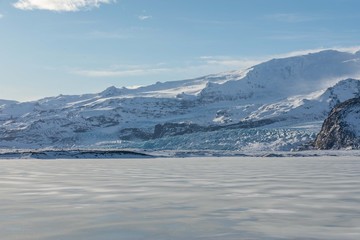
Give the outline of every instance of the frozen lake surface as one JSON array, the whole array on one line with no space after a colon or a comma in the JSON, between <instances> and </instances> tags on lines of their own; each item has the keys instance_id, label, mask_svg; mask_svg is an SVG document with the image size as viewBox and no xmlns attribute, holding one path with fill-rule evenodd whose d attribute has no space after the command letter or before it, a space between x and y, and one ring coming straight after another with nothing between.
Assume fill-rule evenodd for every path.
<instances>
[{"instance_id":1,"label":"frozen lake surface","mask_svg":"<svg viewBox=\"0 0 360 240\"><path fill-rule=\"evenodd\" d=\"M157 239L214 239L339 239L360 239L360 157L278 158L224 158L217 158L86 160L0 160L0 229L1 239L87 239Z\"/></svg>"}]
</instances>

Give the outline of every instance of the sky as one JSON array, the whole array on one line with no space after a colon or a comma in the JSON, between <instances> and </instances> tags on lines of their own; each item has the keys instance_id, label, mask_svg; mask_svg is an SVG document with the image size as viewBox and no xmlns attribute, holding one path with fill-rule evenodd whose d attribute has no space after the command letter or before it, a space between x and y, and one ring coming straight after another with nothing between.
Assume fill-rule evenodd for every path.
<instances>
[{"instance_id":1,"label":"sky","mask_svg":"<svg viewBox=\"0 0 360 240\"><path fill-rule=\"evenodd\" d=\"M187 79L230 70L241 70L268 59L331 48L340 49L357 49L360 44L359 12L360 0L170 0L0 0L0 99L27 101L62 94L79 94L99 92L110 86L126 86L131 87L167 81Z\"/></svg>"}]
</instances>

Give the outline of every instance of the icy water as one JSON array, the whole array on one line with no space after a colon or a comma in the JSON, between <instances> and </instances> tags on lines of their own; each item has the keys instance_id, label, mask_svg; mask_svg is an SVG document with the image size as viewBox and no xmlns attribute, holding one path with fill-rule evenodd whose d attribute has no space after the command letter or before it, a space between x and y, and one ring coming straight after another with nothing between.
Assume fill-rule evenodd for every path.
<instances>
[{"instance_id":1,"label":"icy water","mask_svg":"<svg viewBox=\"0 0 360 240\"><path fill-rule=\"evenodd\" d=\"M360 159L356 157L325 157L320 158L217 158L102 160L0 160L0 238L9 240L14 239L120 239L124 240L131 239L186 239L316 239L360 239Z\"/></svg>"}]
</instances>

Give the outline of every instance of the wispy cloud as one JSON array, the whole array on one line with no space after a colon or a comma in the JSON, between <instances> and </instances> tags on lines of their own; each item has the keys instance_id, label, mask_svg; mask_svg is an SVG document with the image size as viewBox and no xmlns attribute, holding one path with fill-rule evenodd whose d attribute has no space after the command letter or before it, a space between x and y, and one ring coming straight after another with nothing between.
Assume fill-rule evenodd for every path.
<instances>
[{"instance_id":1,"label":"wispy cloud","mask_svg":"<svg viewBox=\"0 0 360 240\"><path fill-rule=\"evenodd\" d=\"M244 69L252 66L260 62L259 61L258 59L238 58L231 57L225 56L203 56L199 58L204 64L209 65L214 65L226 67L230 67L238 69Z\"/></svg>"},{"instance_id":2,"label":"wispy cloud","mask_svg":"<svg viewBox=\"0 0 360 240\"><path fill-rule=\"evenodd\" d=\"M1 20L4 16L4 15L0 13L0 18Z\"/></svg>"},{"instance_id":3,"label":"wispy cloud","mask_svg":"<svg viewBox=\"0 0 360 240\"><path fill-rule=\"evenodd\" d=\"M148 15L140 15L139 14L138 19L142 21L147 20L152 18L152 16Z\"/></svg>"},{"instance_id":4,"label":"wispy cloud","mask_svg":"<svg viewBox=\"0 0 360 240\"><path fill-rule=\"evenodd\" d=\"M75 69L70 70L70 73L80 76L94 78L124 78L150 76L162 78L162 76L177 76L177 78L182 79L196 77L203 75L233 70L243 70L260 62L258 60L238 59L222 56L214 57L216 56L205 56L191 60L185 63L179 63L176 65L169 65L161 63L150 65L125 65L111 66L107 68L89 69Z\"/></svg>"},{"instance_id":5,"label":"wispy cloud","mask_svg":"<svg viewBox=\"0 0 360 240\"><path fill-rule=\"evenodd\" d=\"M19 0L13 4L14 7L23 10L45 10L61 12L73 12L83 10L87 10L98 7L102 4L107 4L116 2L116 0Z\"/></svg>"},{"instance_id":6,"label":"wispy cloud","mask_svg":"<svg viewBox=\"0 0 360 240\"><path fill-rule=\"evenodd\" d=\"M166 81L182 79L193 78L210 74L215 73L237 70L243 70L269 60L276 58L284 58L308 54L330 49L335 50L353 53L360 50L360 46L354 46L352 47L343 47L321 48L301 50L273 55L266 55L248 58L225 56L202 56L196 59L193 59L185 63L179 63L175 65L170 65L162 63L151 65L125 65L111 66L107 68L99 69L76 69L70 70L70 73L80 76L94 78L129 78L133 77L141 79L143 77L149 77L149 79L156 78L157 80L162 79Z\"/></svg>"},{"instance_id":7,"label":"wispy cloud","mask_svg":"<svg viewBox=\"0 0 360 240\"><path fill-rule=\"evenodd\" d=\"M143 10L141 14L137 15L137 18L142 21L148 20L152 18L152 16L146 13L148 12L145 10Z\"/></svg>"},{"instance_id":8,"label":"wispy cloud","mask_svg":"<svg viewBox=\"0 0 360 240\"><path fill-rule=\"evenodd\" d=\"M88 70L90 69L84 70L73 70L72 73L78 75L88 77L100 78L119 77L126 77L143 76L160 74L171 70L167 68L155 67L130 66L126 69L120 69L112 68L106 69Z\"/></svg>"},{"instance_id":9,"label":"wispy cloud","mask_svg":"<svg viewBox=\"0 0 360 240\"><path fill-rule=\"evenodd\" d=\"M303 15L295 13L279 13L277 14L267 15L266 14L265 19L270 20L282 22L293 23L307 22L312 21L317 19L318 17Z\"/></svg>"}]
</instances>

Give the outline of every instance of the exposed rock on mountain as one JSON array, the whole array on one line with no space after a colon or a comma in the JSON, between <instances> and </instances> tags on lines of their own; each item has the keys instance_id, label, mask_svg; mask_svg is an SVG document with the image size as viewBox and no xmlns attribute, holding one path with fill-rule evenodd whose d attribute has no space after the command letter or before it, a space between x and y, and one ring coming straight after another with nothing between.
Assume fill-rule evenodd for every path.
<instances>
[{"instance_id":1,"label":"exposed rock on mountain","mask_svg":"<svg viewBox=\"0 0 360 240\"><path fill-rule=\"evenodd\" d=\"M194 133L205 132L210 132L223 130L244 129L248 129L260 127L268 125L276 122L276 120L270 119L262 119L264 120L252 121L242 121L238 123L234 124L224 125L219 125L201 126L197 124L187 123L172 123L158 124L155 126L154 133L152 138L156 139L157 138L161 138L167 136L175 136Z\"/></svg>"},{"instance_id":2,"label":"exposed rock on mountain","mask_svg":"<svg viewBox=\"0 0 360 240\"><path fill-rule=\"evenodd\" d=\"M327 119L324 122L321 130L316 139L314 144L317 149L342 149L346 148L355 149L360 149L360 98L353 98L337 105L331 112Z\"/></svg>"}]
</instances>

